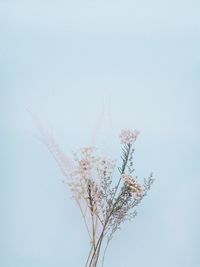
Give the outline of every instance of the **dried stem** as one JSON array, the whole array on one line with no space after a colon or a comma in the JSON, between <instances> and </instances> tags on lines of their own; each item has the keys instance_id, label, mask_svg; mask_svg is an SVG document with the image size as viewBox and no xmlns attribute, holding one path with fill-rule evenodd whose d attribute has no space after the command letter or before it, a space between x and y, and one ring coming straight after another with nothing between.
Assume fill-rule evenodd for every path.
<instances>
[{"instance_id":1,"label":"dried stem","mask_svg":"<svg viewBox=\"0 0 200 267\"><path fill-rule=\"evenodd\" d=\"M122 145L121 167L118 168L119 172L119 178L117 184L113 188L113 176L115 168L115 161L95 154L96 150L94 147L88 147L80 149L77 153L74 151L74 161L72 164L49 134L45 132L39 124L39 129L41 130L43 137L47 139L46 144L53 155L59 164L65 176L70 177L71 181L68 183L74 198L80 210L82 216L91 242L91 247L84 267L97 267L102 247L104 243L104 238L107 237L107 242L102 257L102 267L104 266L105 255L110 241L115 233L125 221L134 218L136 214L135 208L141 201L151 187L153 180L152 175L147 179L145 179L142 186L132 174L134 170L132 161L134 149L132 147L138 135L138 131L134 130L122 130L120 137ZM82 204L85 204L85 212L83 209Z\"/></svg>"}]
</instances>

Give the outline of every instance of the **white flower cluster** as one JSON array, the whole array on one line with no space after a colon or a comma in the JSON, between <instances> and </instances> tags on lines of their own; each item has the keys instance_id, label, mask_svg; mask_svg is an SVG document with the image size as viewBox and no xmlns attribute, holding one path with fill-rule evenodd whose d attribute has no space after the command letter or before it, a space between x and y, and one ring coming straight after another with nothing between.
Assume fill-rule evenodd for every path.
<instances>
[{"instance_id":1,"label":"white flower cluster","mask_svg":"<svg viewBox=\"0 0 200 267\"><path fill-rule=\"evenodd\" d=\"M133 143L136 139L139 134L139 131L135 130L125 129L123 129L120 134L119 136L122 144L126 144L128 145Z\"/></svg>"}]
</instances>

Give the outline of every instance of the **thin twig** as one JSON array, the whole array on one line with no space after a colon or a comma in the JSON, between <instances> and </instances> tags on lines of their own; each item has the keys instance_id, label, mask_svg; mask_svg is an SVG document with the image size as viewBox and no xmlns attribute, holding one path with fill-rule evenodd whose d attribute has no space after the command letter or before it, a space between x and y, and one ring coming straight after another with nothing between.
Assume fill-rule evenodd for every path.
<instances>
[{"instance_id":1,"label":"thin twig","mask_svg":"<svg viewBox=\"0 0 200 267\"><path fill-rule=\"evenodd\" d=\"M85 225L89 236L91 241L92 241L92 239L89 229L87 222L85 218L85 216L83 212L82 208L78 200L75 198L75 200L81 212Z\"/></svg>"}]
</instances>

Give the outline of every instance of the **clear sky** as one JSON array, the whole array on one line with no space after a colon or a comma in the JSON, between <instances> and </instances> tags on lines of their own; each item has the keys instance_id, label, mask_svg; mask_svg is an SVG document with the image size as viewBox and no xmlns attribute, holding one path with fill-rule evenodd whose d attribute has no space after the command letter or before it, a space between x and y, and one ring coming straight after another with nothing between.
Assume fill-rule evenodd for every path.
<instances>
[{"instance_id":1,"label":"clear sky","mask_svg":"<svg viewBox=\"0 0 200 267\"><path fill-rule=\"evenodd\" d=\"M200 177L199 157L200 71L200 3L196 0L141 1L117 0L96 1L38 0L23 1L1 0L0 5L0 139L1 154L0 205L0 267L76 267L83 266L89 246L86 232L77 208L70 198L70 193L62 182L63 177L57 165L45 147L38 139L39 135L28 111L31 110L40 117L48 129L52 132L63 149L69 156L71 150L90 144L96 144L114 158L118 158L120 151L118 136L120 129L125 127L138 129L141 133L136 144L135 166L138 176L143 178L153 171L156 181L151 191L138 210L138 215L134 221L126 224L113 240L107 255L105 266L114 267L200 267L200 218L199 197ZM102 122L98 120L102 107L105 107Z\"/></svg>"}]
</instances>

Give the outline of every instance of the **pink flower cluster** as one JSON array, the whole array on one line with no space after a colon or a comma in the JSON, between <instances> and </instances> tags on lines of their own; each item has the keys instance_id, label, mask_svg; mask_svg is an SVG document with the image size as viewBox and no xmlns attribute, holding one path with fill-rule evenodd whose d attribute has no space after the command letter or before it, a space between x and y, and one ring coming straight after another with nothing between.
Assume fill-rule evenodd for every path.
<instances>
[{"instance_id":1,"label":"pink flower cluster","mask_svg":"<svg viewBox=\"0 0 200 267\"><path fill-rule=\"evenodd\" d=\"M122 144L126 144L128 145L133 143L136 139L139 134L139 131L135 130L125 129L123 129L120 134L119 136Z\"/></svg>"},{"instance_id":2,"label":"pink flower cluster","mask_svg":"<svg viewBox=\"0 0 200 267\"><path fill-rule=\"evenodd\" d=\"M87 199L88 189L88 184L90 184L90 190L95 187L95 195L94 198L97 196L98 187L100 191L100 186L104 177L111 178L114 172L116 162L113 160L105 157L99 156L95 147L84 147L73 153L75 163L75 167L71 175L71 179L68 183L74 196L80 199L80 198Z\"/></svg>"}]
</instances>

